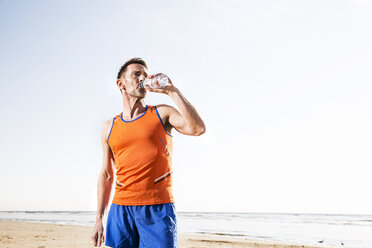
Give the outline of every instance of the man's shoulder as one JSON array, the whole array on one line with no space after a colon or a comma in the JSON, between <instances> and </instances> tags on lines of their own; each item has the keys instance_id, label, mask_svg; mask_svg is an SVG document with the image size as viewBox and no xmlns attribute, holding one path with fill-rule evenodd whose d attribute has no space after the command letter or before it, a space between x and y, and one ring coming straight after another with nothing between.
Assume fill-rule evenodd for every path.
<instances>
[{"instance_id":1,"label":"man's shoulder","mask_svg":"<svg viewBox=\"0 0 372 248\"><path fill-rule=\"evenodd\" d=\"M114 117L104 121L102 125L102 132L107 133L108 133L111 128L113 122L113 118L117 117L116 116Z\"/></svg>"},{"instance_id":2,"label":"man's shoulder","mask_svg":"<svg viewBox=\"0 0 372 248\"><path fill-rule=\"evenodd\" d=\"M112 118L107 120L106 119L103 123L103 126L106 127L111 125L113 119Z\"/></svg>"},{"instance_id":3,"label":"man's shoulder","mask_svg":"<svg viewBox=\"0 0 372 248\"><path fill-rule=\"evenodd\" d=\"M159 112L166 113L170 112L175 110L176 109L172 106L165 104L158 104L160 105L156 105L156 107Z\"/></svg>"}]
</instances>

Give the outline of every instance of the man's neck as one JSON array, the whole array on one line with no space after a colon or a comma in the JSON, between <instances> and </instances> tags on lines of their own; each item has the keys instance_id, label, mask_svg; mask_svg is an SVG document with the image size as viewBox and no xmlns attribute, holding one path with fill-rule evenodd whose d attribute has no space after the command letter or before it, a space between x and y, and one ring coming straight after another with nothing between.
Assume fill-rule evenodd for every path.
<instances>
[{"instance_id":1,"label":"man's neck","mask_svg":"<svg viewBox=\"0 0 372 248\"><path fill-rule=\"evenodd\" d=\"M123 116L124 120L129 121L134 119L141 115L145 111L146 107L143 97L142 99L129 96L128 95L124 93L123 96Z\"/></svg>"}]
</instances>

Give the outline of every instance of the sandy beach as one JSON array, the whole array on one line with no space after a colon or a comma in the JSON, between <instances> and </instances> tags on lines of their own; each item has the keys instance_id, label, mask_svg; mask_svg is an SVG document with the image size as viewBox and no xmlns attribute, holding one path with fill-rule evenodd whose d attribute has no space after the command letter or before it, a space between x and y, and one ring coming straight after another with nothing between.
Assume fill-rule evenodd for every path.
<instances>
[{"instance_id":1,"label":"sandy beach","mask_svg":"<svg viewBox=\"0 0 372 248\"><path fill-rule=\"evenodd\" d=\"M36 223L9 221L0 221L0 248L17 248L21 247L44 248L63 248L67 247L74 248L94 247L91 242L90 238L93 227L55 224ZM243 239L245 238L233 238L215 235L189 234L179 234L180 243L179 243L181 248L204 248L215 247L238 248L242 247L269 248L312 248L309 246L302 246L279 244ZM107 247L103 245L102 247Z\"/></svg>"}]
</instances>

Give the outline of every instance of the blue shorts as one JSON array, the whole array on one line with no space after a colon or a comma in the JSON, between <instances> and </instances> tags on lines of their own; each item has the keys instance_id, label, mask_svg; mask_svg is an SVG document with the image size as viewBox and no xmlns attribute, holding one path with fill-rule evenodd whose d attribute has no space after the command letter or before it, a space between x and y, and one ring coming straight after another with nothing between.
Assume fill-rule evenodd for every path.
<instances>
[{"instance_id":1,"label":"blue shorts","mask_svg":"<svg viewBox=\"0 0 372 248\"><path fill-rule=\"evenodd\" d=\"M177 226L176 215L176 211L174 203L169 203L152 205L136 206L123 206L112 203L107 218L106 232L105 245L114 248L178 248Z\"/></svg>"}]
</instances>

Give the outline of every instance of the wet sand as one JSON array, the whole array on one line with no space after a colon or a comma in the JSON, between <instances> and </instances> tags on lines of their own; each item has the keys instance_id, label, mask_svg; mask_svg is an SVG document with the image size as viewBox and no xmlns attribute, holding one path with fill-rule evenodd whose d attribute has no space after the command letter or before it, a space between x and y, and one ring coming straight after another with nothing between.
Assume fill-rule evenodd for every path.
<instances>
[{"instance_id":1,"label":"wet sand","mask_svg":"<svg viewBox=\"0 0 372 248\"><path fill-rule=\"evenodd\" d=\"M22 247L29 248L67 248L65 247L74 248L93 248L94 246L90 238L94 227L54 224L7 221L0 221L0 248L18 248ZM261 248L314 248L309 246L295 245L276 244L273 242L265 242L246 239L242 237L228 237L221 235L187 234L179 234L179 242L180 248L208 248L215 247L238 248L242 247ZM103 245L100 247L107 247Z\"/></svg>"}]
</instances>

